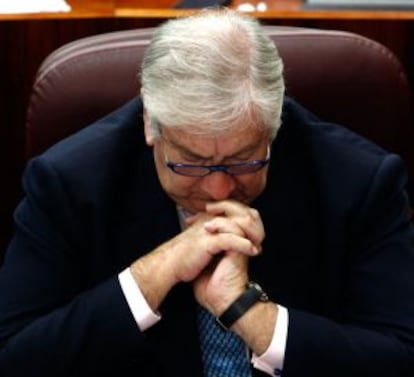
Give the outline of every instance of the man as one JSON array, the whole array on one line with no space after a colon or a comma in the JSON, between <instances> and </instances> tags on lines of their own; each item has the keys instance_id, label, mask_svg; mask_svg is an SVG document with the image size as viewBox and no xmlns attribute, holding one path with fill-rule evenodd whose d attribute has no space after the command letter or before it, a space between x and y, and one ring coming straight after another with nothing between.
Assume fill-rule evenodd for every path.
<instances>
[{"instance_id":1,"label":"man","mask_svg":"<svg viewBox=\"0 0 414 377\"><path fill-rule=\"evenodd\" d=\"M0 273L0 375L9 376L278 376L411 376L414 371L414 231L409 218L409 205L404 191L405 179L401 160L345 129L322 122L284 94L282 63L275 48L255 20L227 10L211 10L164 24L154 36L143 63L141 98L131 101L117 111L57 145L30 162L24 177L26 196L15 212L16 230Z\"/></svg>"}]
</instances>

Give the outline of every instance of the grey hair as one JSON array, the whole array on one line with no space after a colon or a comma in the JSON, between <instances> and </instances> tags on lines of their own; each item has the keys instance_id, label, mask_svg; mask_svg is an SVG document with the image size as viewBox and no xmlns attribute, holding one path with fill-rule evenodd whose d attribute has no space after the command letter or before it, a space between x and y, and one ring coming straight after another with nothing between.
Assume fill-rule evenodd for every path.
<instances>
[{"instance_id":1,"label":"grey hair","mask_svg":"<svg viewBox=\"0 0 414 377\"><path fill-rule=\"evenodd\" d=\"M273 42L264 33L262 28L257 20L228 9L209 9L188 17L170 20L159 27L153 36L142 63L141 76L141 93L145 108L149 117L149 127L155 137L159 136L160 126L188 128L194 133L209 136L218 135L237 127L255 126L270 130L271 140L275 137L280 126L281 111L285 86L283 76L283 63Z\"/></svg>"}]
</instances>

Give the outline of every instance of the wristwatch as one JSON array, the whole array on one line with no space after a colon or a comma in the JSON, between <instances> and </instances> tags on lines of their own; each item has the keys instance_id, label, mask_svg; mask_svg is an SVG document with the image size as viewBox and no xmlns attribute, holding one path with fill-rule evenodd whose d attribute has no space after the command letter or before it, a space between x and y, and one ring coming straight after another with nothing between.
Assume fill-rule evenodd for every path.
<instances>
[{"instance_id":1,"label":"wristwatch","mask_svg":"<svg viewBox=\"0 0 414 377\"><path fill-rule=\"evenodd\" d=\"M216 317L216 320L223 329L228 330L232 325L235 322L249 310L252 306L258 302L269 302L269 297L257 283L251 281L246 284L246 291L235 300L219 317Z\"/></svg>"}]
</instances>

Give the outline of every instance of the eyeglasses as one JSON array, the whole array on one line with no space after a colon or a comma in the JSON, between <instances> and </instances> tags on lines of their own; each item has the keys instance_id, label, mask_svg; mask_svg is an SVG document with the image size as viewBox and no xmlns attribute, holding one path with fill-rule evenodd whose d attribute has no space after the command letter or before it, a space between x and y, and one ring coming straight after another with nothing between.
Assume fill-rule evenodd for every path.
<instances>
[{"instance_id":1,"label":"eyeglasses","mask_svg":"<svg viewBox=\"0 0 414 377\"><path fill-rule=\"evenodd\" d=\"M165 160L166 166L170 169L175 173L181 175L193 177L203 177L208 175L214 172L222 172L231 175L238 175L251 174L256 172L260 170L269 163L270 159L270 147L268 146L266 159L262 160L255 160L243 163L231 164L209 165L197 165L181 163L176 163L169 161L165 154Z\"/></svg>"}]
</instances>

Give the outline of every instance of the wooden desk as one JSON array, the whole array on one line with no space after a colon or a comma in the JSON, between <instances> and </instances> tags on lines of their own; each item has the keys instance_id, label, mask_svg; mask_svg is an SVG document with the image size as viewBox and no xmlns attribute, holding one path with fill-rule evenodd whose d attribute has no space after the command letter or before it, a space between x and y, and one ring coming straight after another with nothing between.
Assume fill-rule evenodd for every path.
<instances>
[{"instance_id":1,"label":"wooden desk","mask_svg":"<svg viewBox=\"0 0 414 377\"><path fill-rule=\"evenodd\" d=\"M173 9L178 0L87 0L67 0L72 7L72 12L62 13L0 15L0 169L3 182L0 203L0 254L11 233L11 213L21 195L20 186L20 178L25 161L24 156L24 137L25 113L34 75L42 60L52 51L62 45L75 39L99 33L132 28L154 26L168 18L184 16L194 11ZM266 0L267 9L263 12L258 10L259 0L250 0L250 4L256 9L251 14L260 18L264 24L272 24L346 30L358 33L379 41L390 48L401 60L407 69L414 89L413 69L414 55L414 11L388 11L303 9L301 0ZM248 1L234 0L231 7L235 8Z\"/></svg>"}]
</instances>

